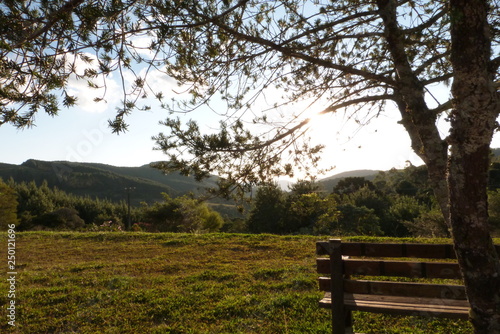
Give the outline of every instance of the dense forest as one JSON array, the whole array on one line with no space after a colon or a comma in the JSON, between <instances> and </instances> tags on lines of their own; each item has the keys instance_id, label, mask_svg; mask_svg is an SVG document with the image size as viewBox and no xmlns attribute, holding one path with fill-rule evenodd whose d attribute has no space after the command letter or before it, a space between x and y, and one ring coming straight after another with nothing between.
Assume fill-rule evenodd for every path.
<instances>
[{"instance_id":1,"label":"dense forest","mask_svg":"<svg viewBox=\"0 0 500 334\"><path fill-rule=\"evenodd\" d=\"M204 231L208 232L220 230L224 222L220 214L209 208L207 204L188 195L180 196L173 198L164 192L162 202L157 202L151 205L143 203L139 206L129 206L126 201L114 202L97 198L85 197L69 194L55 187L50 188L45 180L38 186L35 181L17 183L10 179L6 182L0 181L0 205L6 213L0 216L0 226L4 227L8 224L14 223L18 224L17 229L21 231L32 230L63 230L116 231L125 230L130 223L129 228L136 231L144 230L155 232L187 232Z\"/></svg>"},{"instance_id":2,"label":"dense forest","mask_svg":"<svg viewBox=\"0 0 500 334\"><path fill-rule=\"evenodd\" d=\"M227 209L227 205L210 204L197 199L193 194L173 196L163 192L161 201L129 206L126 200L114 201L72 194L48 185L47 181L16 182L11 178L0 183L0 198L2 211L0 217L1 226L15 222L20 230L127 230L161 232L210 232L215 231L288 234L342 235L370 235L404 237L411 236L448 237L449 233L428 183L426 166L409 166L405 169L380 172L370 179L363 177L346 177L334 183L329 182L299 181L284 191L278 184L267 184L256 189L246 204L246 208L238 218L230 214L235 208ZM494 162L490 168L489 206L491 227L493 232L500 230L500 163Z\"/></svg>"}]
</instances>

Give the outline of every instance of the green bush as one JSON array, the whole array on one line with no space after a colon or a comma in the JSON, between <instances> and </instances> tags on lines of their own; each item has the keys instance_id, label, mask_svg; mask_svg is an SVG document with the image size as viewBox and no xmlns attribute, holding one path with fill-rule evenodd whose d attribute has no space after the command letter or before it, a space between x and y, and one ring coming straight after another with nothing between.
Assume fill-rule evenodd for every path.
<instances>
[{"instance_id":1,"label":"green bush","mask_svg":"<svg viewBox=\"0 0 500 334\"><path fill-rule=\"evenodd\" d=\"M28 226L30 227L26 229L26 225L21 226L23 229L44 230L78 230L84 227L86 222L78 216L78 212L74 209L70 208L61 208L52 212L41 215L32 220Z\"/></svg>"},{"instance_id":2,"label":"green bush","mask_svg":"<svg viewBox=\"0 0 500 334\"><path fill-rule=\"evenodd\" d=\"M143 204L142 210L142 219L144 223L149 224L158 231L163 232L214 232L220 230L224 222L223 218L216 212L209 207L205 203L188 196L183 196L171 199L170 195L163 193L164 202L151 205Z\"/></svg>"},{"instance_id":3,"label":"green bush","mask_svg":"<svg viewBox=\"0 0 500 334\"><path fill-rule=\"evenodd\" d=\"M16 225L18 224L17 209L18 204L15 190L9 186L0 179L0 230L7 230L7 226L12 224Z\"/></svg>"}]
</instances>

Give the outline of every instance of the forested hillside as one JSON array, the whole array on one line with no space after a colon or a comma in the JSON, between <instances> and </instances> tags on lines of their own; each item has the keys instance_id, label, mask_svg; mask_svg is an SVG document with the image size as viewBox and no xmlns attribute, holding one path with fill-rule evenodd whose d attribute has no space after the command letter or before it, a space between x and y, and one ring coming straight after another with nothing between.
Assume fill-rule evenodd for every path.
<instances>
[{"instance_id":1,"label":"forested hillside","mask_svg":"<svg viewBox=\"0 0 500 334\"><path fill-rule=\"evenodd\" d=\"M19 166L0 163L0 176L4 181L1 185L5 190L1 206L7 210L0 219L2 227L6 220L20 222L19 230L121 230L130 229L165 232L219 231L288 234L362 235L405 237L449 237L449 231L440 212L427 176L426 166L409 166L402 170L376 171L366 170L344 173L318 181L299 181L285 190L277 184L267 184L256 188L246 202L239 203L213 199L208 202L198 200L200 185L191 178L178 175L165 175L149 166L135 167L118 167L99 164L58 162L28 161ZM491 230L497 235L500 228L500 165L493 157L490 172L489 201ZM126 188L130 188L131 203L129 212ZM238 205L246 209L239 212Z\"/></svg>"},{"instance_id":2,"label":"forested hillside","mask_svg":"<svg viewBox=\"0 0 500 334\"><path fill-rule=\"evenodd\" d=\"M106 199L116 202L126 199L127 194L125 188L133 188L131 201L135 206L142 202L152 203L161 200L163 192L175 197L190 192L198 193L200 188L212 185L210 181L200 184L192 178L182 176L176 173L167 175L147 165L139 167L118 167L109 165L93 163L81 163L61 161L50 161L28 160L20 165L16 165L0 163L0 178L6 181L11 178L17 183L34 181L39 185L45 180L49 187L56 187L69 193L81 196L88 196L94 198Z\"/></svg>"}]
</instances>

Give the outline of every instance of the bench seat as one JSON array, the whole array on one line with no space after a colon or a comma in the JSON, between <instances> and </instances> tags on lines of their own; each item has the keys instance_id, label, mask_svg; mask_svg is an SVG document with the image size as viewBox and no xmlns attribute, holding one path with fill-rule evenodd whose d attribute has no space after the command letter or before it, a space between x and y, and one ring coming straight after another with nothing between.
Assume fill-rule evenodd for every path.
<instances>
[{"instance_id":1,"label":"bench seat","mask_svg":"<svg viewBox=\"0 0 500 334\"><path fill-rule=\"evenodd\" d=\"M411 298L398 296L382 295L362 294L344 293L344 305L347 310L354 311L360 311L378 313L419 316L426 316L450 318L463 319L468 319L470 306L466 300L454 300L435 298ZM320 307L330 309L332 306L331 293L327 291L319 303Z\"/></svg>"}]
</instances>

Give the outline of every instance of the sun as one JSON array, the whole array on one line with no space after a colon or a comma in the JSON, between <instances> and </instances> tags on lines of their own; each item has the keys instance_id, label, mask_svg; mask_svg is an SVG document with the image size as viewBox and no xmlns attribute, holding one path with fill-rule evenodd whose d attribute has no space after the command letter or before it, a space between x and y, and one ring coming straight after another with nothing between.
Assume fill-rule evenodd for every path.
<instances>
[{"instance_id":1,"label":"sun","mask_svg":"<svg viewBox=\"0 0 500 334\"><path fill-rule=\"evenodd\" d=\"M321 113L315 113L310 115L307 125L308 130L308 134L313 142L317 142L319 144L326 145L331 142L335 140L339 133L338 130L338 122L336 122L335 117L330 113L326 114L319 112Z\"/></svg>"}]
</instances>

